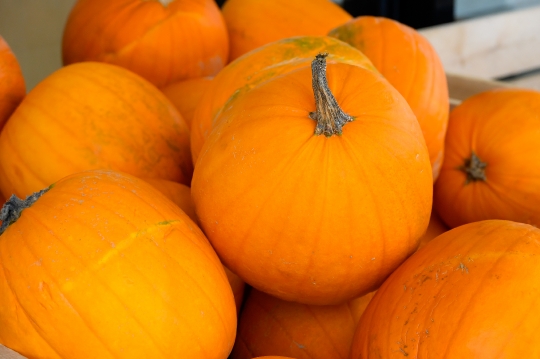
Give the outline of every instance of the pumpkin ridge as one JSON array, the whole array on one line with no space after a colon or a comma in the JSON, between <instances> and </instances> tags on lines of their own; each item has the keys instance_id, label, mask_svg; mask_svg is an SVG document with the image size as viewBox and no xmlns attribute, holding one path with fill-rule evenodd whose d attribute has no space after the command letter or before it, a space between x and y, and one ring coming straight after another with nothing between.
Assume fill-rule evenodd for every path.
<instances>
[{"instance_id":1,"label":"pumpkin ridge","mask_svg":"<svg viewBox=\"0 0 540 359\"><path fill-rule=\"evenodd\" d=\"M300 349L302 349L310 358L314 357L308 351L306 346L301 343L296 342L293 337L285 328L282 324L275 316L272 312L256 301L253 301L254 304L262 310L267 313L269 317L277 323L280 329L291 341L293 343ZM307 305L303 305L306 306L307 308Z\"/></svg>"},{"instance_id":2,"label":"pumpkin ridge","mask_svg":"<svg viewBox=\"0 0 540 359\"><path fill-rule=\"evenodd\" d=\"M43 342L46 343L49 348L61 358L61 356L57 351L49 342L46 338L44 338L38 329L38 325L31 319L29 314L20 302L11 285L10 286L10 282L5 274L4 265L3 266L3 261L0 261L0 267L1 269L4 273L4 278L6 278L6 284L13 296L19 306L20 310L21 309L28 320L28 321L38 336L43 339ZM18 280L23 280L19 278Z\"/></svg>"},{"instance_id":3,"label":"pumpkin ridge","mask_svg":"<svg viewBox=\"0 0 540 359\"><path fill-rule=\"evenodd\" d=\"M70 307L77 315L85 325L85 328L87 328L103 346L113 357L117 358L117 357L92 327L88 325L88 322L83 317L80 312L73 304L68 298L66 294L61 290L61 286L51 277L50 283L54 283L58 291L69 305ZM57 241L63 245L74 258L80 263L82 262L61 240L61 239L56 236L56 234L37 217L33 217L35 218L37 224L43 226ZM27 241L24 241L28 250L33 257L37 260L39 260L39 257L35 255ZM37 323L30 319L30 316L28 316L33 327L36 328L36 332L41 336L39 332L36 327ZM43 269L44 268L43 272L50 277L48 272L42 264ZM103 285L103 284L99 278L96 280ZM44 338L44 339L48 344L48 340ZM127 308L126 305L122 307ZM24 310L23 306L20 307ZM12 291L16 297L15 293ZM54 348L52 349L56 352ZM24 237L20 238L23 239Z\"/></svg>"},{"instance_id":4,"label":"pumpkin ridge","mask_svg":"<svg viewBox=\"0 0 540 359\"><path fill-rule=\"evenodd\" d=\"M342 135L342 128L345 124L354 120L354 118L346 113L341 109L328 85L326 73L326 58L329 53L319 53L311 63L312 75L312 83L316 106L316 111L310 112L309 117L317 122L315 131L315 135L324 134L327 138L335 134Z\"/></svg>"},{"instance_id":5,"label":"pumpkin ridge","mask_svg":"<svg viewBox=\"0 0 540 359\"><path fill-rule=\"evenodd\" d=\"M191 279L191 280L208 301L220 319L225 332L227 331L227 327L226 322L222 316L220 311L216 307L213 301L211 300L209 295L203 289L200 285L189 273L180 263L177 259L173 257L170 253L166 251L159 246L155 245L162 253L166 254L173 262L177 264L181 271L186 272L186 277ZM204 347L200 342L199 345L204 353L208 358L207 352ZM194 242L190 242L190 244L194 244ZM174 227L170 229L174 230ZM232 288L231 290L231 296L232 294ZM198 245L197 247L200 252ZM164 238L166 238L167 234ZM196 340L198 341L198 337Z\"/></svg>"},{"instance_id":6,"label":"pumpkin ridge","mask_svg":"<svg viewBox=\"0 0 540 359\"><path fill-rule=\"evenodd\" d=\"M70 159L63 155L63 153L51 143L52 138L38 129L31 120L28 119L28 116L21 116L25 121L25 127L32 129L42 142L46 143L49 148L49 151L53 152L64 161L74 167L80 170L80 164L75 163ZM57 121L58 117L50 114L45 107L41 106L38 102L33 102L31 98L25 102L29 103L31 107L39 109L42 114L51 119L54 125L70 136L77 136L78 133L61 121ZM84 143L78 142L85 147L79 148L83 150L90 150L93 154L93 144L89 141L85 141ZM83 106L83 105L72 98L67 91L63 91L70 99L72 101L78 105ZM27 166L28 170L32 170L31 166ZM40 179L41 183L46 183L46 181ZM26 163L24 160L19 163ZM54 88L54 85L49 87ZM96 112L92 110L92 112Z\"/></svg>"},{"instance_id":7,"label":"pumpkin ridge","mask_svg":"<svg viewBox=\"0 0 540 359\"><path fill-rule=\"evenodd\" d=\"M517 244L517 245L521 244L521 239L522 239L530 235L531 230L527 230L523 235L513 239L509 246L503 250L499 250L499 258L495 260L491 266L491 268L484 273L483 278L485 278L496 269L500 269L496 267L502 260L507 259L512 256L513 252L508 251L513 247ZM476 294L481 290L487 290L481 286L477 286L474 291L470 293L470 297L467 306L469 308L478 296ZM455 326L454 330L454 335L451 335L447 346L452 348L452 345L455 341L458 336L455 333L462 328L459 326ZM457 323L464 323L464 317L468 314L464 310L459 316ZM475 248L475 244L468 249L467 253L462 255L463 258ZM503 226L501 225L491 232ZM445 352L449 353L448 352L445 348ZM478 243L478 236L476 240ZM448 280L445 284L449 283ZM502 345L501 348L505 348Z\"/></svg>"},{"instance_id":8,"label":"pumpkin ridge","mask_svg":"<svg viewBox=\"0 0 540 359\"><path fill-rule=\"evenodd\" d=\"M340 352L338 347L333 340L333 338L330 334L330 333L325 327L321 321L317 318L316 313L312 308L310 305L306 305L306 308L310 313L318 325L326 336L326 337L328 341L334 349L336 354L341 358L339 359L346 359L348 354L347 352L345 357L340 357ZM349 301L345 306L349 307Z\"/></svg>"},{"instance_id":9,"label":"pumpkin ridge","mask_svg":"<svg viewBox=\"0 0 540 359\"><path fill-rule=\"evenodd\" d=\"M118 301L128 314L131 319L146 333L146 336L159 352L164 355L163 358L166 358L162 349L148 331L143 323L138 320L129 306L125 304L121 297L106 283L102 281L100 277L94 273L105 263L102 258L107 257L107 253L94 264L88 264L78 256L59 238L51 231L53 237L55 237L58 241L86 270L78 275L79 276L85 273L91 274L97 282L101 284L113 298ZM95 335L95 336L114 357L117 358L119 357L109 349L101 339L98 334L84 318L71 302L67 301L85 324L85 327ZM133 240L139 235L146 233L148 228L156 229L162 227L164 222L172 223L169 221L162 221L143 229L130 233L127 238L120 242L124 242L134 235ZM184 268L180 266L179 262L167 252L163 250L160 246L156 245L156 248L170 258L172 262L178 265L181 270L185 272ZM130 259L125 259L137 272L141 273L141 278L146 278L143 271L137 268ZM61 286L53 280L52 282L57 286L59 292L68 300ZM218 314L225 328L225 322L218 311L217 311L213 302L208 300ZM196 341L204 353L204 347L199 341L197 336L193 336L195 342ZM33 218L42 225L45 229L50 230L38 217ZM208 299L208 296L192 278L188 275L204 295ZM149 286L156 290L151 280L147 279ZM163 303L170 303L160 296ZM179 220L173 220L174 223L179 223ZM174 225L166 224L174 229ZM113 250L121 246L117 245ZM183 317L177 313L179 318ZM128 247L123 246L122 250ZM134 226L131 222L127 223ZM164 238L168 235L165 233ZM29 251L33 254L30 248Z\"/></svg>"},{"instance_id":10,"label":"pumpkin ridge","mask_svg":"<svg viewBox=\"0 0 540 359\"><path fill-rule=\"evenodd\" d=\"M2 135L5 135L6 141L4 141L8 147L12 147L12 151L10 151L10 154L15 154L19 159L18 164L26 167L27 171L26 173L31 173L36 180L42 183L46 183L46 181L42 179L34 169L24 161L20 153L16 149L14 145L14 141L12 140L12 136L9 131L2 129ZM10 185L10 187L13 187L11 180L4 172L3 177L7 179L7 181ZM0 174L5 169L0 165Z\"/></svg>"}]
</instances>

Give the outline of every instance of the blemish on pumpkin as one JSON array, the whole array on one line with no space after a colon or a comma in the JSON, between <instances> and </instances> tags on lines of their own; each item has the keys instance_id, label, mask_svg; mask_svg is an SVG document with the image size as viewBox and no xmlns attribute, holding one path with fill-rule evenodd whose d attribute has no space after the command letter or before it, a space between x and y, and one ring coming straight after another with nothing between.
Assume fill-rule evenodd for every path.
<instances>
[{"instance_id":1,"label":"blemish on pumpkin","mask_svg":"<svg viewBox=\"0 0 540 359\"><path fill-rule=\"evenodd\" d=\"M128 237L119 242L102 256L101 258L91 265L88 266L86 270L78 274L79 277L83 275L87 272L95 272L99 270L114 258L118 256L123 257L125 250L131 246L136 240L138 238L144 235L152 233L162 229L163 226L167 226L175 223L176 222L181 222L178 220L165 220L149 226L143 229L129 234ZM62 291L68 291L73 289L74 285L71 281L62 285Z\"/></svg>"},{"instance_id":2,"label":"blemish on pumpkin","mask_svg":"<svg viewBox=\"0 0 540 359\"><path fill-rule=\"evenodd\" d=\"M462 271L463 272L469 273L469 271L467 267L466 267L461 261L457 269Z\"/></svg>"},{"instance_id":3,"label":"blemish on pumpkin","mask_svg":"<svg viewBox=\"0 0 540 359\"><path fill-rule=\"evenodd\" d=\"M296 341L293 340L293 343L296 344L299 349L305 349L305 346L301 344L296 342Z\"/></svg>"}]
</instances>

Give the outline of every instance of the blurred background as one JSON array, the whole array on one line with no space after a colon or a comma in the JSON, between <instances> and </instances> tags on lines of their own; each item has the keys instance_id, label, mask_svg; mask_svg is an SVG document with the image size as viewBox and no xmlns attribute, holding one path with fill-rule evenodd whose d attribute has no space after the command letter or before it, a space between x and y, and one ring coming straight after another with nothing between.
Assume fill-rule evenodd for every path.
<instances>
[{"instance_id":1,"label":"blurred background","mask_svg":"<svg viewBox=\"0 0 540 359\"><path fill-rule=\"evenodd\" d=\"M0 33L9 44L20 62L29 90L45 77L61 66L60 44L65 21L75 0L0 0ZM540 4L540 0L333 0L354 16L365 15L385 16L399 21L412 27L419 29L466 19ZM224 0L216 0L221 6Z\"/></svg>"}]
</instances>

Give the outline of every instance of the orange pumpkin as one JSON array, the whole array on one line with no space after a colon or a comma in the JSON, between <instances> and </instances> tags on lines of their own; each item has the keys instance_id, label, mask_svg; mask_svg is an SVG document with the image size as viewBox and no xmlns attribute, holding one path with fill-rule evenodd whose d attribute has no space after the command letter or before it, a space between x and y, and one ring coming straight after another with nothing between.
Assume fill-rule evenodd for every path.
<instances>
[{"instance_id":1,"label":"orange pumpkin","mask_svg":"<svg viewBox=\"0 0 540 359\"><path fill-rule=\"evenodd\" d=\"M217 4L212 0L78 0L71 11L64 30L62 50L64 64L86 61L100 61L122 66L140 75L159 87L183 80L214 75L221 70L227 62L228 54L228 42L227 29Z\"/></svg>"},{"instance_id":2,"label":"orange pumpkin","mask_svg":"<svg viewBox=\"0 0 540 359\"><path fill-rule=\"evenodd\" d=\"M185 123L175 108L160 91L144 79L120 67L101 63L88 62L71 65L58 70L40 83L28 94L5 126L0 136L0 191L7 197L14 193L20 197L24 197L70 174L90 169L108 168L118 170L141 177L157 177L190 184L192 170L191 157L189 151L189 133Z\"/></svg>"},{"instance_id":3,"label":"orange pumpkin","mask_svg":"<svg viewBox=\"0 0 540 359\"><path fill-rule=\"evenodd\" d=\"M0 35L0 130L4 124L25 96L26 90L24 78L17 59L4 39Z\"/></svg>"},{"instance_id":4,"label":"orange pumpkin","mask_svg":"<svg viewBox=\"0 0 540 359\"><path fill-rule=\"evenodd\" d=\"M195 212L194 204L191 195L191 189L185 185L167 180L159 179L153 179L145 178L144 180L153 186L180 207L197 225L199 222ZM237 312L239 313L243 301L245 289L245 282L240 279L237 275L225 267L226 274L233 291Z\"/></svg>"},{"instance_id":5,"label":"orange pumpkin","mask_svg":"<svg viewBox=\"0 0 540 359\"><path fill-rule=\"evenodd\" d=\"M85 172L68 176L36 196L37 200L26 203L20 217L0 235L0 343L30 358L194 358L226 359L233 345L236 327L236 314L233 296L221 263L201 231L179 208L150 185L132 176L106 170Z\"/></svg>"},{"instance_id":6,"label":"orange pumpkin","mask_svg":"<svg viewBox=\"0 0 540 359\"><path fill-rule=\"evenodd\" d=\"M204 93L210 84L212 77L203 77L200 78L182 81L171 84L161 90L174 105L181 114L190 129L196 107Z\"/></svg>"},{"instance_id":7,"label":"orange pumpkin","mask_svg":"<svg viewBox=\"0 0 540 359\"><path fill-rule=\"evenodd\" d=\"M271 78L303 67L308 68L314 56L321 52L329 52L328 63L340 62L353 64L376 71L369 59L359 51L341 41L325 36L302 36L278 41L255 50L231 63L222 70L212 81L199 103L194 115L191 131L191 147L193 163L197 160L202 147L213 127L216 119L223 107L230 98L236 97Z\"/></svg>"},{"instance_id":8,"label":"orange pumpkin","mask_svg":"<svg viewBox=\"0 0 540 359\"><path fill-rule=\"evenodd\" d=\"M297 0L293 1L279 0L268 1L264 0L227 0L222 7L222 11L228 30L230 41L230 61L234 60L244 54L271 42L296 36L324 36L332 29L353 18L345 10L328 0Z\"/></svg>"},{"instance_id":9,"label":"orange pumpkin","mask_svg":"<svg viewBox=\"0 0 540 359\"><path fill-rule=\"evenodd\" d=\"M475 358L479 359L501 357L508 359L535 358L540 357L540 344L535 339L540 322L540 311L537 304L540 297L538 256L540 255L540 231L532 226L514 222L498 220L490 220L471 223L446 232L415 253L392 274L376 293L360 320L352 347L350 359L379 358Z\"/></svg>"},{"instance_id":10,"label":"orange pumpkin","mask_svg":"<svg viewBox=\"0 0 540 359\"><path fill-rule=\"evenodd\" d=\"M393 20L381 17L361 16L342 25L331 31L329 35L346 42L359 49L372 61L374 65L405 98L411 107L420 124L430 155L434 181L438 177L443 160L444 150L444 141L448 122L449 104L449 96L446 75L440 59L432 46L425 38L412 28Z\"/></svg>"},{"instance_id":11,"label":"orange pumpkin","mask_svg":"<svg viewBox=\"0 0 540 359\"><path fill-rule=\"evenodd\" d=\"M374 294L373 292L343 304L332 306L312 306L280 300L253 289L246 300L238 325L238 332L231 359L251 359L259 355L280 355L303 359L347 359L357 323Z\"/></svg>"},{"instance_id":12,"label":"orange pumpkin","mask_svg":"<svg viewBox=\"0 0 540 359\"><path fill-rule=\"evenodd\" d=\"M445 232L449 230L449 229L442 221L436 211L432 210L430 221L427 229L423 236L420 239L419 249L438 236Z\"/></svg>"},{"instance_id":13,"label":"orange pumpkin","mask_svg":"<svg viewBox=\"0 0 540 359\"><path fill-rule=\"evenodd\" d=\"M381 75L361 67L345 64L329 64L327 83L325 56L320 54L313 62L313 76L310 69L304 68L275 77L229 102L204 146L196 166L192 183L192 194L202 227L225 265L254 287L281 299L309 304L337 304L365 294L377 288L388 275L417 248L418 242L428 225L432 203L432 179L428 153L416 118L403 98Z\"/></svg>"},{"instance_id":14,"label":"orange pumpkin","mask_svg":"<svg viewBox=\"0 0 540 359\"><path fill-rule=\"evenodd\" d=\"M486 219L504 219L536 225L540 225L540 168L535 164L540 163L540 150L538 146L540 91L520 89L500 89L481 93L466 100L451 112L445 148L446 154L440 176L435 185L435 208L445 223L451 227Z\"/></svg>"}]
</instances>

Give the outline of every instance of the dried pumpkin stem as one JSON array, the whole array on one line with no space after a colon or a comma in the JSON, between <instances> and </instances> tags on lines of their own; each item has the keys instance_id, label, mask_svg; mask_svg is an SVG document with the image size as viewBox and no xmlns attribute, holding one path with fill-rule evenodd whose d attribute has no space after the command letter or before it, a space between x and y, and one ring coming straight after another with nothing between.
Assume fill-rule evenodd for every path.
<instances>
[{"instance_id":1,"label":"dried pumpkin stem","mask_svg":"<svg viewBox=\"0 0 540 359\"><path fill-rule=\"evenodd\" d=\"M0 220L2 221L2 225L0 227L0 235L4 233L8 226L17 221L21 214L24 209L28 208L32 205L46 192L50 189L50 186L40 191L35 192L23 200L14 195L9 198L0 211Z\"/></svg>"},{"instance_id":2,"label":"dried pumpkin stem","mask_svg":"<svg viewBox=\"0 0 540 359\"><path fill-rule=\"evenodd\" d=\"M459 168L462 171L467 175L466 184L476 181L486 181L485 168L487 167L487 163L481 161L479 157L478 157L473 150L470 158L465 160L464 165Z\"/></svg>"},{"instance_id":3,"label":"dried pumpkin stem","mask_svg":"<svg viewBox=\"0 0 540 359\"><path fill-rule=\"evenodd\" d=\"M341 135L343 126L348 122L353 121L353 117L345 113L340 107L328 86L326 72L326 61L327 53L321 53L316 56L311 65L312 71L312 83L315 99L316 107L316 111L309 114L310 118L317 121L315 135L319 135L323 134L327 137L334 135Z\"/></svg>"}]
</instances>

